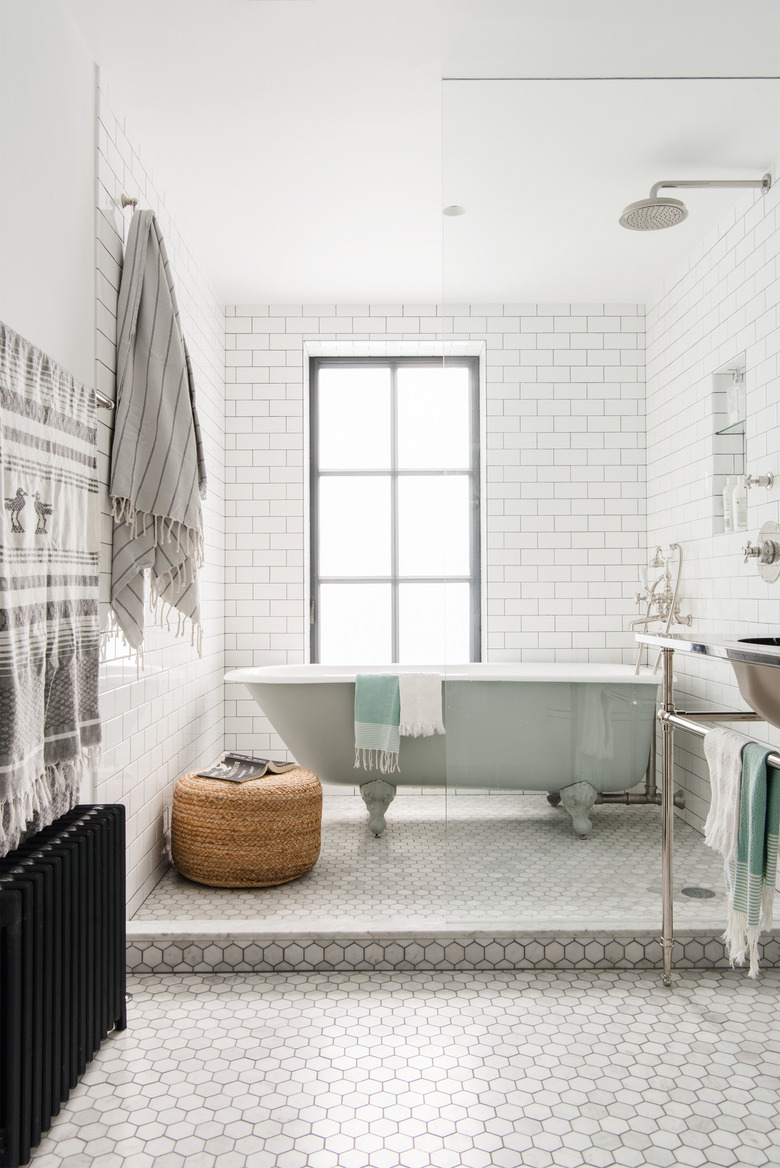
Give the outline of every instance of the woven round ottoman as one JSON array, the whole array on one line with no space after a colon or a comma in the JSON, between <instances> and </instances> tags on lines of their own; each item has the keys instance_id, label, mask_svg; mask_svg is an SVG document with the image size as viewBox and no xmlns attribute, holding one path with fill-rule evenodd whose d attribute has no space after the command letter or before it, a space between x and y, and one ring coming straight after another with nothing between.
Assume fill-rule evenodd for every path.
<instances>
[{"instance_id":1,"label":"woven round ottoman","mask_svg":"<svg viewBox=\"0 0 780 1168\"><path fill-rule=\"evenodd\" d=\"M292 881L312 868L318 859L321 842L322 791L318 777L306 769L296 768L282 774L266 776L240 783L204 778L191 773L179 779L174 791L171 821L171 845L174 865L187 878L209 886L231 888L272 886Z\"/></svg>"}]
</instances>

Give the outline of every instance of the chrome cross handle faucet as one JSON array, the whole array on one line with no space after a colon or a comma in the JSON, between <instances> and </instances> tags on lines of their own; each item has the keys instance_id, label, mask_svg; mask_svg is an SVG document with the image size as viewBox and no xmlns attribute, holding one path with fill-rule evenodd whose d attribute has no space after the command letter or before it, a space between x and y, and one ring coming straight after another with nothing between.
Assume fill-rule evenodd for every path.
<instances>
[{"instance_id":1,"label":"chrome cross handle faucet","mask_svg":"<svg viewBox=\"0 0 780 1168\"><path fill-rule=\"evenodd\" d=\"M756 563L760 576L768 583L773 583L780 578L780 525L773 520L769 520L763 525L758 535L758 542L754 545L749 539L743 550L745 563L752 561Z\"/></svg>"},{"instance_id":2,"label":"chrome cross handle faucet","mask_svg":"<svg viewBox=\"0 0 780 1168\"><path fill-rule=\"evenodd\" d=\"M747 563L753 558L758 559L760 563L767 564L772 564L780 560L780 544L772 539L766 539L757 545L753 545L749 539L743 550L744 554L744 562Z\"/></svg>"}]
</instances>

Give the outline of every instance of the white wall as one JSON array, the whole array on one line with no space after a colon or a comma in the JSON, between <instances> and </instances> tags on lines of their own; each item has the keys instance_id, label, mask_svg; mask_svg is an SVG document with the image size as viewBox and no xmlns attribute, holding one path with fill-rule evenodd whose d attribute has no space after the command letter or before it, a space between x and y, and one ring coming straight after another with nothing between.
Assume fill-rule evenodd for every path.
<instances>
[{"instance_id":1,"label":"white wall","mask_svg":"<svg viewBox=\"0 0 780 1168\"><path fill-rule=\"evenodd\" d=\"M0 7L0 116L0 318L88 385L93 377L94 327L94 202L95 80L93 63L59 0L5 0Z\"/></svg>"},{"instance_id":2,"label":"white wall","mask_svg":"<svg viewBox=\"0 0 780 1168\"><path fill-rule=\"evenodd\" d=\"M448 306L446 313L434 305L338 305L229 307L226 311L226 663L229 667L303 661L306 653L304 467L304 344L319 345L319 352L375 352L378 345L407 354L431 352L437 342L484 343L486 388L484 445L486 493L483 503L486 550L484 569L486 597L485 660L619 661L632 659L632 639L624 629L633 615L638 563L645 562L644 317L638 305L496 305ZM226 747L280 752L281 744L241 686L226 689Z\"/></svg>"},{"instance_id":3,"label":"white wall","mask_svg":"<svg viewBox=\"0 0 780 1168\"><path fill-rule=\"evenodd\" d=\"M204 508L207 560L201 578L205 654L200 661L190 644L163 630L150 628L143 675L112 643L100 677L105 751L92 795L99 801L124 802L128 813L128 899L131 913L162 875L162 811L176 777L191 766L217 757L223 746L223 483L224 315L177 230L160 191L103 98L96 122L96 68L58 0L5 0L0 7L0 143L0 318L86 382L114 397L115 314L123 234L130 216L117 208L123 189L157 212L166 239L195 375L209 473L209 496ZM111 416L99 409L99 465L102 490L101 594L105 613L109 579L111 528L107 493Z\"/></svg>"},{"instance_id":4,"label":"white wall","mask_svg":"<svg viewBox=\"0 0 780 1168\"><path fill-rule=\"evenodd\" d=\"M175 779L188 770L215 760L223 750L224 392L224 314L177 229L174 218L154 177L145 168L142 150L132 141L102 92L98 94L97 329L96 386L109 396L115 398L116 311L123 242L132 212L119 210L122 192L138 198L140 206L153 209L161 226L171 266L183 327L194 368L196 393L207 464L208 494L203 506L206 560L199 577L204 635L202 660L187 637L177 639L172 631L156 627L147 613L143 672L139 673L118 638L109 643L106 663L101 666L101 705L104 745L96 792L98 802L124 802L128 817L128 912L133 913L165 871L162 834L163 808L169 803ZM111 432L109 415L100 409L100 476L102 490L101 594L105 610L110 591L112 521L107 489Z\"/></svg>"},{"instance_id":5,"label":"white wall","mask_svg":"<svg viewBox=\"0 0 780 1168\"><path fill-rule=\"evenodd\" d=\"M760 527L767 519L780 520L780 484L771 492L758 488L748 492L748 531L714 535L718 514L713 458L712 374L743 352L747 359L747 470L754 474L780 471L780 191L777 185L766 195L747 195L735 212L672 279L647 316L647 440L649 545L681 542L685 557L682 587L686 610L694 615L694 631L702 636L780 635L780 584L763 583L754 564L744 564L742 549L749 537L755 544ZM677 707L744 709L729 664L708 662L676 654ZM676 735L679 778L687 791L686 820L701 828L709 805L709 789L701 742L681 732ZM780 743L780 733L763 723L734 728L776 745Z\"/></svg>"}]
</instances>

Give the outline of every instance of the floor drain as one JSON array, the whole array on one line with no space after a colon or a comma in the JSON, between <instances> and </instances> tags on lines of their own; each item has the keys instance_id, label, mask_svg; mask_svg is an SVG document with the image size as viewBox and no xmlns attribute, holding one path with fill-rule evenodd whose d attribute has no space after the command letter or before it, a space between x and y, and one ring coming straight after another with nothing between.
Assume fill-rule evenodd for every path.
<instances>
[{"instance_id":1,"label":"floor drain","mask_svg":"<svg viewBox=\"0 0 780 1168\"><path fill-rule=\"evenodd\" d=\"M682 895L692 898L704 899L716 897L716 893L709 889L698 887L684 887L681 891Z\"/></svg>"}]
</instances>

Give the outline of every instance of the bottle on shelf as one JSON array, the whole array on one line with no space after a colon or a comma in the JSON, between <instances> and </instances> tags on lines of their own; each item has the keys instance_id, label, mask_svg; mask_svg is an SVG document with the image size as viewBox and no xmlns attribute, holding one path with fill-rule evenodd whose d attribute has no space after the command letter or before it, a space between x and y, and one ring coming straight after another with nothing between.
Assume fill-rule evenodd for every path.
<instances>
[{"instance_id":1,"label":"bottle on shelf","mask_svg":"<svg viewBox=\"0 0 780 1168\"><path fill-rule=\"evenodd\" d=\"M747 493L744 476L736 477L736 483L731 496L731 514L732 530L738 530L747 528Z\"/></svg>"},{"instance_id":2,"label":"bottle on shelf","mask_svg":"<svg viewBox=\"0 0 780 1168\"><path fill-rule=\"evenodd\" d=\"M733 496L737 483L737 479L735 475L727 476L725 485L722 492L723 504L723 518L724 532L730 532L734 530L733 521Z\"/></svg>"},{"instance_id":3,"label":"bottle on shelf","mask_svg":"<svg viewBox=\"0 0 780 1168\"><path fill-rule=\"evenodd\" d=\"M744 421L746 400L745 387L745 377L744 370L734 369L732 373L732 380L729 384L726 391L726 410L728 427Z\"/></svg>"}]
</instances>

